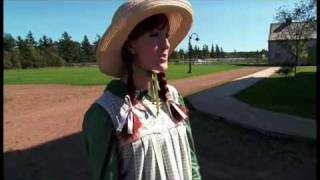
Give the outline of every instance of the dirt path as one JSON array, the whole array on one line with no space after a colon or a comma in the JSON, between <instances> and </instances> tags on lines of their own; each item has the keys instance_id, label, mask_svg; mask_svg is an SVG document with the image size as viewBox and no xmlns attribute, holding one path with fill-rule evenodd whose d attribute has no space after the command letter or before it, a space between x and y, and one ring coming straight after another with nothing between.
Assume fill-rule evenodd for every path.
<instances>
[{"instance_id":1,"label":"dirt path","mask_svg":"<svg viewBox=\"0 0 320 180\"><path fill-rule=\"evenodd\" d=\"M44 143L50 140L57 139L80 131L84 112L90 105L100 94L103 90L105 86L80 86L58 85L4 85L4 152L15 150L20 150ZM169 83L173 85L185 96L190 94L225 82L255 72L265 67L249 67L240 69L197 77L181 80L170 81Z\"/></svg>"},{"instance_id":2,"label":"dirt path","mask_svg":"<svg viewBox=\"0 0 320 180\"><path fill-rule=\"evenodd\" d=\"M187 96L200 91L228 82L239 77L245 76L256 72L268 68L266 67L244 67L246 68L237 69L224 72L216 73L202 76L184 79L170 81L170 84L174 85L183 96Z\"/></svg>"},{"instance_id":3,"label":"dirt path","mask_svg":"<svg viewBox=\"0 0 320 180\"><path fill-rule=\"evenodd\" d=\"M24 173L15 174L16 168L26 168L25 165L32 169L25 169L26 172L31 170L35 174L47 172L49 174L56 174L54 168L46 171L41 171L41 168L46 168L48 162L54 167L59 166L59 158L64 157L67 161L74 164L64 165L64 168L75 168L75 166L80 166L84 169L81 165L83 157L76 150L74 154L70 149L75 148L83 148L81 143L80 134L83 116L85 112L93 101L100 95L105 86L90 86L48 85L4 85L4 119L3 123L4 129L4 142L5 170L6 177L16 179L20 175L25 177ZM245 67L245 68L181 80L170 81L169 83L175 86L180 91L182 95L186 96L198 91L221 84L236 78L247 75L266 68L267 67ZM51 151L56 148L56 156L50 156ZM88 174L87 170L74 172L80 174ZM48 159L44 161L44 156ZM69 158L74 158L71 162ZM70 174L71 177L76 174ZM63 145L60 143L68 143ZM83 153L83 149L79 151Z\"/></svg>"}]
</instances>

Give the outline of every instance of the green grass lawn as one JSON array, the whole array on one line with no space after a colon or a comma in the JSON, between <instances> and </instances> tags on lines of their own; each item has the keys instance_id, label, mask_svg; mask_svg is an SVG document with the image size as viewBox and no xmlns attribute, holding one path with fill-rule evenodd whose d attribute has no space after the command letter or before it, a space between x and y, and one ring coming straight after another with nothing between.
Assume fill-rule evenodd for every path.
<instances>
[{"instance_id":1,"label":"green grass lawn","mask_svg":"<svg viewBox=\"0 0 320 180\"><path fill-rule=\"evenodd\" d=\"M235 95L236 98L253 106L266 109L273 111L282 112L298 116L314 119L316 118L316 101L315 97L316 93L316 67L315 66L311 67L297 67L297 73L294 77L292 73L287 77L285 77L276 73L269 78L262 80L250 87L242 91Z\"/></svg>"},{"instance_id":2,"label":"green grass lawn","mask_svg":"<svg viewBox=\"0 0 320 180\"><path fill-rule=\"evenodd\" d=\"M59 68L48 68L11 70L4 70L4 84L61 84L84 85L103 85L109 82L113 78L103 74L99 71L98 67L63 67ZM188 65L178 65L170 64L167 74L169 80L176 79L185 78L189 77L202 75L216 72L225 71L240 68L244 66L231 65L225 64L201 65L192 65L192 74L187 73L188 69Z\"/></svg>"},{"instance_id":3,"label":"green grass lawn","mask_svg":"<svg viewBox=\"0 0 320 180\"><path fill-rule=\"evenodd\" d=\"M186 73L188 72L188 65L184 64L177 65L173 64L170 64L169 67L167 74L167 79L171 80L176 79L187 78L189 77L203 75L213 73L230 70L235 69L242 68L242 66L226 64L220 63L221 64L202 65L192 65L192 73L190 74Z\"/></svg>"}]
</instances>

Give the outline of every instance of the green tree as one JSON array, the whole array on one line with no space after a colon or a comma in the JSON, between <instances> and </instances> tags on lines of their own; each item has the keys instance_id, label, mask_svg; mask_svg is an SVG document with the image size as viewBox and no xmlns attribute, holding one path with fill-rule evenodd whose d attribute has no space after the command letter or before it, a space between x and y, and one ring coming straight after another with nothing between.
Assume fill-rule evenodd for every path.
<instances>
[{"instance_id":1,"label":"green tree","mask_svg":"<svg viewBox=\"0 0 320 180\"><path fill-rule=\"evenodd\" d=\"M210 54L210 58L214 58L215 57L214 46L212 42L211 47Z\"/></svg>"},{"instance_id":2,"label":"green tree","mask_svg":"<svg viewBox=\"0 0 320 180\"><path fill-rule=\"evenodd\" d=\"M64 62L63 60L59 55L58 51L56 47L54 47L52 39L47 37L46 35L43 35L39 40L37 44L38 44L38 49L40 56L40 67L57 66L61 66L62 63L62 66ZM57 60L57 56L59 57Z\"/></svg>"},{"instance_id":3,"label":"green tree","mask_svg":"<svg viewBox=\"0 0 320 180\"><path fill-rule=\"evenodd\" d=\"M186 55L185 51L182 49L180 49L178 53L179 61L182 61L180 60L184 61L187 56Z\"/></svg>"},{"instance_id":4,"label":"green tree","mask_svg":"<svg viewBox=\"0 0 320 180\"><path fill-rule=\"evenodd\" d=\"M201 52L200 53L200 49L199 46L195 45L194 47L194 51L193 54L194 52L193 58L194 56L194 60L198 58Z\"/></svg>"},{"instance_id":5,"label":"green tree","mask_svg":"<svg viewBox=\"0 0 320 180\"><path fill-rule=\"evenodd\" d=\"M217 44L216 43L215 53L217 58L220 58L221 57L220 52L220 50Z\"/></svg>"},{"instance_id":6,"label":"green tree","mask_svg":"<svg viewBox=\"0 0 320 180\"><path fill-rule=\"evenodd\" d=\"M32 65L31 56L31 52L29 50L27 43L24 39L21 38L21 36L18 36L17 39L17 45L19 52L20 58L17 59L20 59L21 68L26 68L34 66Z\"/></svg>"},{"instance_id":7,"label":"green tree","mask_svg":"<svg viewBox=\"0 0 320 180\"><path fill-rule=\"evenodd\" d=\"M19 51L20 57L17 59L20 59L21 68L36 68L41 66L41 58L40 53L38 48L34 47L36 43L35 42L34 40L31 32L29 32L25 40L23 39L19 36L17 38L17 46Z\"/></svg>"},{"instance_id":8,"label":"green tree","mask_svg":"<svg viewBox=\"0 0 320 180\"><path fill-rule=\"evenodd\" d=\"M225 56L225 54L221 46L220 49L220 55L223 59Z\"/></svg>"},{"instance_id":9,"label":"green tree","mask_svg":"<svg viewBox=\"0 0 320 180\"><path fill-rule=\"evenodd\" d=\"M55 44L51 38L48 38L48 45L50 46L54 46L52 45L57 44L56 42Z\"/></svg>"},{"instance_id":10,"label":"green tree","mask_svg":"<svg viewBox=\"0 0 320 180\"><path fill-rule=\"evenodd\" d=\"M94 61L93 56L93 51L94 51L92 46L89 41L86 35L85 35L81 43L81 61L84 62L92 62Z\"/></svg>"},{"instance_id":11,"label":"green tree","mask_svg":"<svg viewBox=\"0 0 320 180\"><path fill-rule=\"evenodd\" d=\"M178 52L174 50L170 55L169 58L169 60L174 60L178 59Z\"/></svg>"},{"instance_id":12,"label":"green tree","mask_svg":"<svg viewBox=\"0 0 320 180\"><path fill-rule=\"evenodd\" d=\"M183 49L179 49L179 54L180 56L184 56L185 55L185 51Z\"/></svg>"},{"instance_id":13,"label":"green tree","mask_svg":"<svg viewBox=\"0 0 320 180\"><path fill-rule=\"evenodd\" d=\"M43 48L41 51L41 55L43 66L63 66L64 62L64 61L59 55L58 51L56 49L51 47L46 47L48 48Z\"/></svg>"},{"instance_id":14,"label":"green tree","mask_svg":"<svg viewBox=\"0 0 320 180\"><path fill-rule=\"evenodd\" d=\"M38 68L43 66L41 55L40 51L39 49L34 47L30 47L29 50L31 55L30 59L32 63L32 67L34 68Z\"/></svg>"},{"instance_id":15,"label":"green tree","mask_svg":"<svg viewBox=\"0 0 320 180\"><path fill-rule=\"evenodd\" d=\"M264 54L267 58L268 54L268 51L266 49L262 49L260 53L262 54L260 55Z\"/></svg>"},{"instance_id":16,"label":"green tree","mask_svg":"<svg viewBox=\"0 0 320 180\"><path fill-rule=\"evenodd\" d=\"M93 42L93 46L95 52L96 50L96 49L101 39L101 36L97 34L94 41Z\"/></svg>"},{"instance_id":17,"label":"green tree","mask_svg":"<svg viewBox=\"0 0 320 180\"><path fill-rule=\"evenodd\" d=\"M4 33L3 40L3 49L6 51L11 51L16 45L16 41L12 36L12 35L8 33Z\"/></svg>"},{"instance_id":18,"label":"green tree","mask_svg":"<svg viewBox=\"0 0 320 180\"><path fill-rule=\"evenodd\" d=\"M27 48L27 44L26 43L21 37L22 36L17 36L17 40L16 43L17 47L19 50L23 50L23 49Z\"/></svg>"},{"instance_id":19,"label":"green tree","mask_svg":"<svg viewBox=\"0 0 320 180\"><path fill-rule=\"evenodd\" d=\"M101 39L101 36L97 34L94 41L93 42L93 52L92 59L94 63L96 60L96 52L95 54L98 45Z\"/></svg>"},{"instance_id":20,"label":"green tree","mask_svg":"<svg viewBox=\"0 0 320 180\"><path fill-rule=\"evenodd\" d=\"M19 51L18 49L14 49L10 51L4 51L3 56L3 61L4 69L20 68L21 66L21 54L20 56Z\"/></svg>"},{"instance_id":21,"label":"green tree","mask_svg":"<svg viewBox=\"0 0 320 180\"><path fill-rule=\"evenodd\" d=\"M29 31L27 35L25 40L29 48L30 47L35 47L36 46L36 42L31 31Z\"/></svg>"},{"instance_id":22,"label":"green tree","mask_svg":"<svg viewBox=\"0 0 320 180\"><path fill-rule=\"evenodd\" d=\"M38 46L39 47L41 48L48 47L50 46L49 40L46 35L44 35L39 39Z\"/></svg>"},{"instance_id":23,"label":"green tree","mask_svg":"<svg viewBox=\"0 0 320 180\"><path fill-rule=\"evenodd\" d=\"M190 56L191 60L194 54L194 50L195 51L191 44L188 46L188 56Z\"/></svg>"},{"instance_id":24,"label":"green tree","mask_svg":"<svg viewBox=\"0 0 320 180\"><path fill-rule=\"evenodd\" d=\"M72 41L73 43L72 54L71 58L72 56L72 62L76 62L77 63L81 62L81 45L80 43L76 41Z\"/></svg>"},{"instance_id":25,"label":"green tree","mask_svg":"<svg viewBox=\"0 0 320 180\"><path fill-rule=\"evenodd\" d=\"M7 52L9 51L4 51L3 58L3 68L5 69L9 69L13 68L13 66L11 60L11 53Z\"/></svg>"},{"instance_id":26,"label":"green tree","mask_svg":"<svg viewBox=\"0 0 320 180\"><path fill-rule=\"evenodd\" d=\"M72 45L71 36L66 32L65 31L62 35L62 37L58 42L58 47L59 55L68 63L70 63L72 60L71 55L72 57Z\"/></svg>"},{"instance_id":27,"label":"green tree","mask_svg":"<svg viewBox=\"0 0 320 180\"><path fill-rule=\"evenodd\" d=\"M304 39L307 39L316 29L316 0L304 0L296 3L294 9L288 9L284 7L278 8L276 14L274 18L277 21L281 23L282 27L281 31L283 32L280 35L282 39L288 41L284 41L280 44L290 53L294 60L293 67L294 65L294 74L296 74L296 67L298 64L299 59L303 59L306 51L306 47Z\"/></svg>"},{"instance_id":28,"label":"green tree","mask_svg":"<svg viewBox=\"0 0 320 180\"><path fill-rule=\"evenodd\" d=\"M65 31L62 35L62 37L57 43L59 55L64 59L66 63L78 62L80 61L81 51L81 47L80 43L76 42L71 40L71 36L66 32Z\"/></svg>"},{"instance_id":29,"label":"green tree","mask_svg":"<svg viewBox=\"0 0 320 180\"><path fill-rule=\"evenodd\" d=\"M210 53L209 50L208 45L204 44L202 48L202 51L201 56L204 58L209 58L210 57Z\"/></svg>"}]
</instances>

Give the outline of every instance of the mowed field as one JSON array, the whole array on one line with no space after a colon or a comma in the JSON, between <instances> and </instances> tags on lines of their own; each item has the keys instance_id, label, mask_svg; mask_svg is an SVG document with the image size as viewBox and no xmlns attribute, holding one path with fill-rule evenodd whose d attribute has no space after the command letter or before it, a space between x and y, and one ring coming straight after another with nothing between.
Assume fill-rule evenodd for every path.
<instances>
[{"instance_id":1,"label":"mowed field","mask_svg":"<svg viewBox=\"0 0 320 180\"><path fill-rule=\"evenodd\" d=\"M99 71L98 67L63 67L59 68L48 68L30 69L26 69L4 70L4 85L11 84L59 84L82 85L104 85L112 79L112 77L104 75ZM188 65L179 65L169 64L169 68L167 74L167 79L170 80L202 75L210 73L218 72L241 68L242 66L223 64L201 65L192 65L192 73L188 75Z\"/></svg>"}]
</instances>

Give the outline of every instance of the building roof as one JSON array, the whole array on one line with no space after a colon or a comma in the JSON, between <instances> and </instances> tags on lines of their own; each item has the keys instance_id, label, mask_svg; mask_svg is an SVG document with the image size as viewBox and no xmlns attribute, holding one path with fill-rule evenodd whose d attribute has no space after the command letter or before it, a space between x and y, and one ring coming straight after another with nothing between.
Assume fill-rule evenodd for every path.
<instances>
[{"instance_id":1,"label":"building roof","mask_svg":"<svg viewBox=\"0 0 320 180\"><path fill-rule=\"evenodd\" d=\"M294 34L292 30L296 28L297 29L305 29L301 32L303 32L303 35L301 36L297 36L297 39L317 39L317 35L316 22L312 23L311 23L291 22L290 24L282 23L274 23L270 24L269 39L269 41L276 40L291 40L296 39Z\"/></svg>"}]
</instances>

